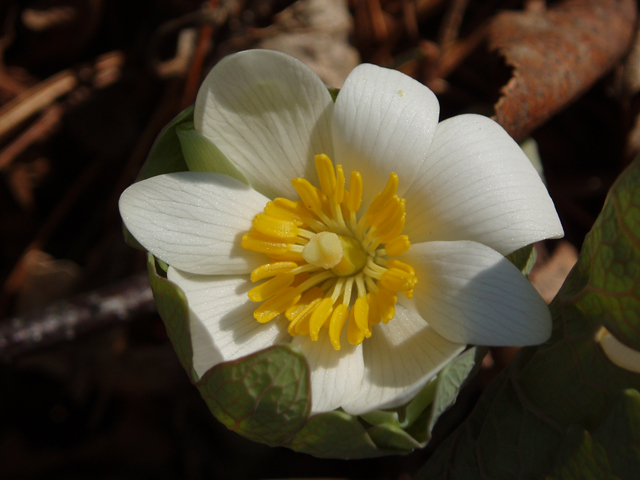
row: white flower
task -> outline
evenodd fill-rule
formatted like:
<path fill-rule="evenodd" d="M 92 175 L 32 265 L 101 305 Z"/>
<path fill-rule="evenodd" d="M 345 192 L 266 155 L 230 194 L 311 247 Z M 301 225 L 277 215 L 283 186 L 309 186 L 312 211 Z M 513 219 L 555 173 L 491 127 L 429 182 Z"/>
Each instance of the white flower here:
<path fill-rule="evenodd" d="M 518 146 L 498 124 L 480 115 L 462 115 L 438 123 L 439 105 L 431 90 L 400 72 L 363 64 L 351 72 L 335 103 L 320 79 L 305 65 L 282 53 L 256 50 L 229 56 L 217 64 L 202 84 L 195 107 L 195 130 L 179 132 L 189 172 L 162 175 L 134 184 L 121 195 L 120 210 L 127 228 L 153 255 L 170 265 L 167 277 L 184 291 L 190 307 L 194 368 L 200 376 L 217 363 L 232 360 L 278 343 L 291 342 L 305 353 L 311 369 L 312 414 L 340 408 L 353 415 L 403 405 L 468 345 L 525 345 L 543 342 L 550 336 L 551 322 L 547 306 L 522 274 L 502 256 L 530 243 L 564 234 L 552 201 L 534 168 Z M 296 201 L 301 192 L 307 207 Z"/>

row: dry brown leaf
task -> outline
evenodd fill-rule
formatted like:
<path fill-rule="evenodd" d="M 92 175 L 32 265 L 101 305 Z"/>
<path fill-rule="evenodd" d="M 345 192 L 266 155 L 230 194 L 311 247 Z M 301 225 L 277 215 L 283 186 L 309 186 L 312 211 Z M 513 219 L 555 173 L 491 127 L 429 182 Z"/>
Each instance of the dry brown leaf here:
<path fill-rule="evenodd" d="M 565 0 L 547 11 L 503 12 L 494 19 L 489 30 L 489 47 L 504 56 L 506 63 L 514 68 L 512 77 L 502 89 L 502 95 L 495 107 L 495 119 L 518 141 L 586 90 L 605 73 L 626 53 L 633 34 L 637 12 L 636 2 L 632 0 Z"/>
<path fill-rule="evenodd" d="M 26 276 L 18 293 L 16 304 L 16 312 L 22 315 L 39 309 L 54 301 L 65 297 L 71 292 L 74 284 L 79 277 L 81 270 L 76 263 L 65 259 L 59 260 L 46 253 L 39 250 L 33 250 L 25 256 Z"/>
<path fill-rule="evenodd" d="M 546 302 L 548 304 L 552 301 L 560 289 L 569 273 L 578 259 L 578 251 L 573 245 L 566 241 L 560 241 L 552 256 L 543 262 L 539 262 L 534 268 L 529 277 L 530 281 Z"/>
<path fill-rule="evenodd" d="M 279 33 L 261 41 L 258 47 L 284 52 L 304 62 L 329 86 L 340 88 L 351 70 L 361 62 L 357 50 L 348 43 L 352 25 L 346 0 L 301 0 L 293 4 L 278 15 L 275 22 L 271 28 Z"/>

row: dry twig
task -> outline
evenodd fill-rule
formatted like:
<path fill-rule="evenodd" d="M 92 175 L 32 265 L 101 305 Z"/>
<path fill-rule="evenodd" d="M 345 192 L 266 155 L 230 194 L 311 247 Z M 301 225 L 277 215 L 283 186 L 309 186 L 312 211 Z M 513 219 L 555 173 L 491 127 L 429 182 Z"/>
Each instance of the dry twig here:
<path fill-rule="evenodd" d="M 80 295 L 72 299 L 57 302 L 36 313 L 4 320 L 0 322 L 0 357 L 6 361 L 18 355 L 78 337 L 126 321 L 131 321 L 154 312 L 155 306 L 146 273 L 140 273 L 121 282 L 95 291 Z"/>

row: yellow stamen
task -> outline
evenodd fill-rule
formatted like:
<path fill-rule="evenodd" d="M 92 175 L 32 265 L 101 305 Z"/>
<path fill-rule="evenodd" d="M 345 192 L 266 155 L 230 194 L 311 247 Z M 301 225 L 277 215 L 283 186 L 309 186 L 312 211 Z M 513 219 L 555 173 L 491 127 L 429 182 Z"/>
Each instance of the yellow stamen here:
<path fill-rule="evenodd" d="M 253 224 L 254 229 L 263 234 L 288 243 L 294 241 L 299 234 L 298 229 L 295 223 L 291 221 L 285 220 L 264 214 L 259 214 L 254 217 Z"/>
<path fill-rule="evenodd" d="M 362 189 L 363 187 L 362 178 L 359 172 L 353 171 L 352 173 L 351 171 L 349 196 L 348 197 L 347 206 L 350 212 L 357 212 L 361 206 L 362 196 Z"/>
<path fill-rule="evenodd" d="M 388 182 L 383 191 L 375 197 L 370 206 L 368 210 L 369 215 L 374 215 L 382 208 L 387 204 L 396 193 L 399 181 L 398 177 L 393 171 L 390 175 Z"/>
<path fill-rule="evenodd" d="M 306 207 L 317 215 L 322 213 L 322 199 L 320 195 L 321 192 L 315 187 L 309 183 L 306 179 L 300 178 L 296 178 L 291 181 L 293 186 L 301 197 L 302 201 Z"/>
<path fill-rule="evenodd" d="M 409 248 L 411 244 L 409 240 L 407 235 L 401 235 L 386 243 L 385 248 L 386 254 L 392 257 L 401 255 L 406 252 Z"/>
<path fill-rule="evenodd" d="M 342 165 L 337 165 L 336 170 L 336 181 L 333 199 L 336 204 L 340 204 L 344 201 L 345 185 L 345 179 L 343 170 Z"/>
<path fill-rule="evenodd" d="M 413 276 L 415 276 L 415 270 L 409 264 L 399 261 L 395 259 L 390 259 L 387 263 L 387 267 L 390 268 L 396 268 L 408 273 L 409 274 Z"/>
<path fill-rule="evenodd" d="M 400 209 L 400 200 L 397 195 L 393 195 L 385 204 L 381 206 L 375 214 L 370 214 L 366 222 L 371 226 L 378 226 L 385 222 L 394 216 Z"/>
<path fill-rule="evenodd" d="M 344 325 L 349 316 L 349 310 L 347 306 L 343 304 L 339 304 L 334 310 L 330 320 L 329 331 L 329 335 L 331 343 L 335 350 L 341 350 L 340 338 Z"/>
<path fill-rule="evenodd" d="M 251 274 L 251 278 L 252 282 L 255 282 L 267 278 L 275 276 L 282 273 L 286 273 L 291 271 L 297 268 L 299 266 L 294 262 L 276 262 L 263 265 L 253 270 Z"/>
<path fill-rule="evenodd" d="M 305 292 L 297 303 L 286 310 L 285 313 L 286 318 L 290 321 L 293 321 L 300 316 L 309 305 L 316 299 L 322 299 L 324 295 L 324 291 L 318 287 L 314 287 Z"/>
<path fill-rule="evenodd" d="M 259 232 L 252 230 L 251 232 L 243 236 L 241 244 L 243 248 L 255 251 L 269 255 L 282 255 L 288 252 L 289 246 L 287 243 L 279 242 Z"/>
<path fill-rule="evenodd" d="M 248 291 L 249 299 L 262 303 L 254 312 L 254 317 L 262 324 L 283 315 L 289 320 L 288 331 L 291 336 L 308 335 L 315 342 L 325 333 L 336 351 L 341 348 L 340 338 L 348 321 L 346 336 L 350 344 L 357 345 L 372 335 L 372 326 L 388 322 L 394 317 L 398 292 L 410 298 L 418 279 L 413 268 L 406 263 L 390 258 L 406 252 L 410 245 L 408 237 L 401 234 L 405 221 L 405 200 L 396 195 L 400 179 L 392 172 L 384 189 L 358 218 L 363 196 L 363 179 L 359 172 L 350 172 L 349 192 L 345 188 L 345 173 L 341 165 L 334 166 L 328 156 L 322 154 L 314 157 L 320 189 L 301 177 L 291 181 L 302 201 L 278 198 L 267 203 L 263 212 L 254 217 L 251 230 L 244 236 L 241 243 L 244 248 L 265 254 L 272 260 L 251 272 L 251 281 L 267 280 Z M 323 326 L 327 326 L 327 333 L 322 332 Z"/>
<path fill-rule="evenodd" d="M 412 289 L 418 279 L 413 275 L 403 270 L 396 268 L 390 268 L 380 277 L 379 284 L 388 289 L 395 292 L 400 292 Z"/>
<path fill-rule="evenodd" d="M 364 339 L 365 335 L 363 331 L 358 327 L 355 317 L 355 308 L 352 308 L 349 316 L 349 320 L 347 330 L 347 337 L 350 344 L 355 345 L 360 345 Z"/>
<path fill-rule="evenodd" d="M 371 336 L 371 332 L 369 329 L 368 317 L 369 315 L 369 305 L 365 297 L 359 297 L 356 301 L 354 306 L 352 310 L 354 315 L 355 322 L 359 329 L 363 332 L 364 336 L 368 338 Z"/>
<path fill-rule="evenodd" d="M 323 299 L 313 313 L 309 321 L 310 336 L 313 341 L 317 341 L 320 330 L 334 311 L 333 305 L 334 301 L 329 297 Z"/>
<path fill-rule="evenodd" d="M 379 324 L 382 320 L 382 318 L 378 302 L 376 293 L 370 291 L 367 295 L 367 302 L 369 306 L 369 311 L 368 320 L 369 330 L 373 326 Z"/>
<path fill-rule="evenodd" d="M 327 155 L 323 154 L 315 155 L 315 162 L 316 168 L 319 178 L 321 190 L 327 197 L 331 197 L 336 187 L 336 179 L 334 167 L 332 162 Z"/>
<path fill-rule="evenodd" d="M 404 227 L 406 219 L 406 213 L 403 212 L 401 217 L 393 226 L 389 226 L 388 231 L 386 226 L 382 226 L 380 234 L 379 239 L 381 243 L 385 243 L 392 239 L 397 237 L 402 231 Z"/>
<path fill-rule="evenodd" d="M 302 335 L 309 335 L 309 319 L 314 311 L 322 301 L 321 298 L 314 298 L 295 318 L 290 324 L 288 328 L 288 333 L 293 336 Z"/>
<path fill-rule="evenodd" d="M 395 305 L 397 301 L 397 294 L 381 287 L 376 294 L 376 300 L 377 300 L 381 318 L 384 324 L 388 323 L 395 315 Z"/>
<path fill-rule="evenodd" d="M 268 299 L 277 294 L 278 292 L 292 284 L 295 277 L 294 273 L 281 273 L 273 278 L 255 287 L 248 292 L 249 299 L 254 302 L 260 302 Z"/>
<path fill-rule="evenodd" d="M 305 262 L 302 256 L 301 252 L 290 251 L 283 254 L 269 254 L 270 258 L 277 261 L 288 262 L 294 262 L 300 264 Z"/>
<path fill-rule="evenodd" d="M 269 299 L 257 308 L 254 313 L 254 318 L 261 323 L 265 323 L 275 318 L 291 306 L 295 305 L 299 300 L 301 296 L 300 292 L 294 287 L 288 287 Z"/>

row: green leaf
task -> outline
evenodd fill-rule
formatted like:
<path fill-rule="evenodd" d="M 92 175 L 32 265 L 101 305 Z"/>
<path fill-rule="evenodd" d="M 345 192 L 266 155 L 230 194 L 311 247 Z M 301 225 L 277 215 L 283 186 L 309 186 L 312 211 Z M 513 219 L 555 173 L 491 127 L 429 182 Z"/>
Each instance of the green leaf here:
<path fill-rule="evenodd" d="M 584 315 L 594 322 L 600 321 L 619 341 L 640 351 L 640 272 L 640 187 L 640 170 L 637 159 L 633 166 L 617 182 L 607 200 L 607 205 L 597 220 L 585 243 L 578 267 L 587 283 L 580 293 L 576 303 Z"/>
<path fill-rule="evenodd" d="M 640 470 L 640 444 L 637 440 L 640 436 L 640 394 L 634 390 L 625 390 L 607 413 L 593 435 L 578 426 L 570 426 L 559 447 L 554 472 L 546 480 L 567 480 L 596 479 L 611 480 L 636 478 Z"/>
<path fill-rule="evenodd" d="M 166 279 L 164 271 L 158 272 L 158 266 L 154 257 L 148 253 L 148 268 L 150 283 L 157 309 L 166 327 L 168 336 L 177 355 L 183 367 L 193 381 L 199 379 L 192 365 L 193 353 L 191 343 L 191 336 L 189 324 L 189 307 L 185 296 L 181 289 L 173 283 Z"/>
<path fill-rule="evenodd" d="M 358 419 L 341 411 L 334 411 L 316 415 L 311 418 L 288 446 L 297 451 L 323 458 L 340 458 L 345 459 L 368 458 L 387 455 L 390 453 L 377 448 Z"/>
<path fill-rule="evenodd" d="M 640 203 L 640 160 L 636 160 L 615 184 L 593 229 L 586 239 L 578 262 L 551 306 L 554 327 L 551 339 L 541 346 L 521 349 L 512 363 L 485 392 L 466 422 L 443 443 L 418 475 L 416 479 L 541 478 L 553 471 L 557 478 L 589 478 L 574 476 L 574 464 L 588 472 L 610 472 L 623 478 L 636 478 L 626 472 L 638 472 L 638 449 L 625 449 L 622 445 L 640 445 L 640 411 L 637 393 L 629 393 L 629 389 L 640 390 L 640 375 L 617 367 L 607 358 L 599 344 L 596 335 L 603 324 L 627 344 L 635 346 L 639 311 L 638 271 L 627 263 L 639 264 L 640 224 L 637 220 Z M 588 455 L 596 457 L 592 462 L 584 459 Z M 624 398 L 623 407 L 617 404 L 619 398 Z"/>
<path fill-rule="evenodd" d="M 601 445 L 594 441 L 589 432 L 578 426 L 570 426 L 558 450 L 557 463 L 552 474 L 544 478 L 548 480 L 621 480 L 611 470 L 606 451 Z"/>
<path fill-rule="evenodd" d="M 277 345 L 236 360 L 216 365 L 207 372 L 196 385 L 214 416 L 229 428 L 252 440 L 258 441 L 273 446 L 287 444 L 305 423 L 311 408 L 309 371 L 305 355 L 292 345 Z"/>
<path fill-rule="evenodd" d="M 609 462 L 613 471 L 622 478 L 635 478 L 640 470 L 640 421 L 640 395 L 637 390 L 629 389 L 624 391 L 594 433 L 594 438 L 605 448 L 608 453 Z"/>

